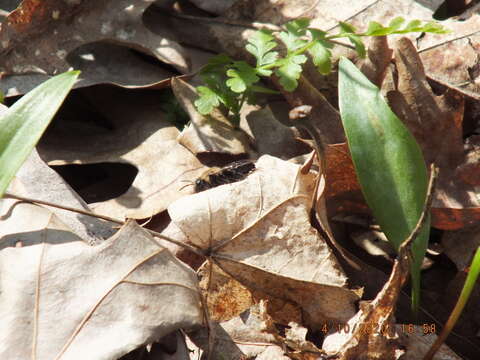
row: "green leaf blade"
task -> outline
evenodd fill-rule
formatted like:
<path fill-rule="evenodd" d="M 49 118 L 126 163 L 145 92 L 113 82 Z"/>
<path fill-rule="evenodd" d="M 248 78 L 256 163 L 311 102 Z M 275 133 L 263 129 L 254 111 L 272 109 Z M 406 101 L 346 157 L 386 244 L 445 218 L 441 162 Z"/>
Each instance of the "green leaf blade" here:
<path fill-rule="evenodd" d="M 239 93 L 243 92 L 253 84 L 260 80 L 256 74 L 256 69 L 252 67 L 244 61 L 234 62 L 234 68 L 229 69 L 226 74 L 231 78 L 226 81 L 227 86 L 234 92 Z"/>
<path fill-rule="evenodd" d="M 340 111 L 357 175 L 367 202 L 385 234 L 397 250 L 400 245 L 410 234 L 416 225 L 423 209 L 428 183 L 427 171 L 421 150 L 416 141 L 404 125 L 390 109 L 377 88 L 347 59 L 341 59 L 339 69 L 339 99 Z M 412 247 L 414 258 L 412 266 L 412 304 L 414 309 L 419 309 L 420 269 L 427 245 L 430 227 L 429 218 Z"/>
<path fill-rule="evenodd" d="M 272 63 L 276 60 L 278 56 L 278 52 L 270 51 L 274 49 L 277 45 L 270 31 L 264 30 L 259 30 L 261 31 L 256 31 L 248 41 L 248 43 L 245 48 L 250 53 L 256 58 L 258 67 Z"/>
<path fill-rule="evenodd" d="M 275 74 L 279 77 L 279 83 L 283 86 L 285 90 L 290 92 L 296 89 L 298 85 L 298 80 L 301 74 L 302 70 L 301 64 L 305 63 L 307 59 L 305 55 L 297 55 L 283 59 L 282 60 L 281 65 L 275 70 Z"/>
<path fill-rule="evenodd" d="M 26 94 L 6 111 L 0 118 L 0 196 L 2 196 L 17 171 L 29 155 L 33 149 L 76 81 L 79 75 L 79 71 L 71 71 L 56 76 L 48 80 L 35 88 Z"/>
<path fill-rule="evenodd" d="M 219 106 L 221 101 L 220 97 L 211 89 L 205 86 L 200 86 L 196 88 L 199 94 L 199 98 L 195 100 L 194 104 L 201 115 L 205 115 L 209 114 L 215 108 Z"/>
<path fill-rule="evenodd" d="M 331 56 L 331 51 L 326 47 L 322 41 L 315 41 L 313 45 L 308 49 L 308 51 L 312 58 L 314 64 L 322 75 L 328 75 L 331 71 L 332 67 Z"/>

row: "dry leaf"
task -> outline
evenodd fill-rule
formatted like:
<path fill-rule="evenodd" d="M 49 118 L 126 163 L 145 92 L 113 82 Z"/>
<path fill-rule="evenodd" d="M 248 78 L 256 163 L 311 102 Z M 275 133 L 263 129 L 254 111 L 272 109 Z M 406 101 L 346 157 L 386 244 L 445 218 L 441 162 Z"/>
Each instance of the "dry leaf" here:
<path fill-rule="evenodd" d="M 115 163 L 125 163 L 133 165 L 138 169 L 138 173 L 127 192 L 116 198 L 90 206 L 95 212 L 117 218 L 147 218 L 164 210 L 171 202 L 189 193 L 185 190 L 181 191 L 184 181 L 193 181 L 204 171 L 204 167 L 190 152 L 177 142 L 179 131 L 166 120 L 158 96 L 154 93 L 138 95 L 126 90 L 110 87 L 106 88 L 95 88 L 83 93 L 96 105 L 97 109 L 109 122 L 110 129 L 98 126 L 92 130 L 91 124 L 85 123 L 79 128 L 76 122 L 65 119 L 59 120 L 45 136 L 39 149 L 41 156 L 51 165 L 78 164 L 90 164 L 106 162 Z"/>
<path fill-rule="evenodd" d="M 213 334 L 214 342 L 213 351 L 211 355 L 211 359 L 239 360 L 256 356 L 256 359 L 268 359 L 275 354 L 278 356 L 270 359 L 289 359 L 283 356 L 284 352 L 279 344 L 280 338 L 274 325 L 272 320 L 266 311 L 265 302 L 261 301 L 260 303 L 253 306 L 238 316 L 228 321 L 223 322 L 219 324 L 213 324 Z M 205 328 L 189 333 L 189 338 L 205 351 L 208 343 L 208 333 Z"/>
<path fill-rule="evenodd" d="M 262 107 L 249 105 L 242 106 L 242 112 L 244 115 L 244 119 L 241 123 L 241 127 L 255 140 L 255 148 L 259 155 L 268 154 L 286 160 L 311 152 L 311 147 L 307 145 L 299 139 L 300 134 L 296 128 L 284 125 L 277 117 L 278 113 L 273 113 L 270 105 Z M 284 114 L 289 112 L 284 110 Z"/>
<path fill-rule="evenodd" d="M 8 190 L 13 194 L 34 199 L 46 201 L 61 205 L 88 211 L 90 210 L 87 205 L 78 195 L 57 173 L 47 166 L 34 149 L 30 155 L 17 173 Z M 5 235 L 20 232 L 19 224 L 25 221 L 25 230 L 35 228 L 39 231 L 42 227 L 39 216 L 51 217 L 54 222 L 59 221 L 65 225 L 68 232 L 72 232 L 82 239 L 90 244 L 94 244 L 111 236 L 115 231 L 112 223 L 92 217 L 51 207 L 47 210 L 23 204 L 13 207 L 14 212 L 0 223 L 0 227 Z M 3 210 L 3 217 L 10 210 L 10 206 L 6 204 Z M 64 234 L 62 242 L 71 237 Z M 49 225 L 47 219 L 44 225 Z M 41 242 L 47 240 L 37 239 Z"/>
<path fill-rule="evenodd" d="M 71 231 L 68 226 L 61 221 L 56 214 L 45 208 L 40 206 L 11 199 L 0 199 L 1 210 L 0 221 L 0 248 L 29 246 L 42 243 L 57 244 L 83 241 L 80 237 Z"/>
<path fill-rule="evenodd" d="M 353 313 L 353 302 L 359 298 L 354 292 L 345 288 L 347 280 L 329 247 L 309 223 L 310 198 L 303 194 L 311 194 L 314 186 L 314 174 L 301 175 L 299 166 L 267 156 L 262 156 L 256 164 L 257 169 L 243 181 L 218 187 L 204 192 L 180 199 L 171 205 L 168 210 L 171 218 L 193 244 L 209 250 L 213 261 L 232 277 L 251 290 L 265 293 L 269 296 L 298 304 L 303 308 L 308 323 L 318 327 L 324 320 L 347 320 Z"/>
<path fill-rule="evenodd" d="M 152 84 L 171 76 L 170 72 L 158 68 L 154 69 L 147 61 L 138 58 L 133 60 L 135 65 L 125 69 L 125 63 L 129 56 L 119 48 L 112 48 L 122 52 L 121 58 L 109 54 L 109 59 L 105 59 L 104 49 L 92 48 L 92 42 L 108 41 L 155 57 L 159 60 L 175 67 L 182 72 L 189 72 L 189 61 L 181 46 L 174 42 L 152 32 L 144 25 L 142 18 L 147 7 L 153 4 L 154 0 L 149 0 L 134 4 L 123 0 L 94 2 L 47 0 L 39 2 L 35 0 L 27 0 L 22 2 L 20 7 L 8 15 L 0 30 L 1 57 L 0 68 L 3 75 L 18 75 L 9 81 L 10 86 L 23 80 L 21 75 L 29 73 L 52 74 L 65 71 L 72 66 L 85 71 L 82 75 L 85 85 L 110 82 L 128 86 Z M 21 92 L 28 91 L 46 78 L 28 77 L 28 83 L 23 84 Z M 19 90 L 16 86 L 11 88 L 1 88 L 9 95 L 19 94 Z M 119 66 L 111 66 L 114 60 Z M 123 72 L 116 72 L 122 68 Z M 86 48 L 80 47 L 89 44 Z"/>
<path fill-rule="evenodd" d="M 327 330 L 334 332 L 327 336 L 323 344 L 323 349 L 329 353 L 334 354 L 341 360 L 373 359 L 394 360 L 400 359 L 404 351 L 395 327 L 394 314 L 398 297 L 409 273 L 409 259 L 401 250 L 400 254 L 394 265 L 389 279 L 373 301 L 364 305 L 357 314 L 346 323 L 326 324 Z"/>
<path fill-rule="evenodd" d="M 411 324 L 396 324 L 397 333 L 401 334 L 402 341 L 405 345 L 407 351 L 402 359 L 409 360 L 416 360 L 422 358 L 428 351 L 435 341 L 438 336 L 434 333 L 428 333 L 426 334 L 421 331 L 418 326 L 413 327 L 416 330 L 411 333 L 405 330 Z M 433 358 L 436 360 L 462 360 L 462 358 L 456 354 L 446 345 L 443 343 Z"/>
<path fill-rule="evenodd" d="M 152 342 L 179 328 L 188 328 L 202 324 L 203 316 L 194 272 L 176 259 L 165 249 L 159 246 L 151 236 L 131 221 L 110 239 L 98 246 L 90 247 L 81 242 L 57 245 L 43 244 L 20 248 L 8 248 L 0 251 L 0 264 L 2 276 L 0 306 L 3 321 L 0 326 L 0 358 L 17 359 L 33 357 L 37 359 L 109 359 L 118 358 L 141 345 Z"/>

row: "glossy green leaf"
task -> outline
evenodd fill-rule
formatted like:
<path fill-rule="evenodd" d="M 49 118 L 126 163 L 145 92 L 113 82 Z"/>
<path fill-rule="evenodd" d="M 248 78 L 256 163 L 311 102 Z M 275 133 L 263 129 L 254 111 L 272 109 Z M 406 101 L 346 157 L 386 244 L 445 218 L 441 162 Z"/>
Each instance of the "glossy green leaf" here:
<path fill-rule="evenodd" d="M 71 71 L 56 76 L 48 80 L 35 88 L 25 95 L 6 111 L 0 118 L 0 196 L 2 196 L 17 171 L 29 155 L 74 84 L 79 74 L 79 71 Z"/>
<path fill-rule="evenodd" d="M 414 228 L 421 214 L 426 196 L 428 181 L 427 170 L 420 147 L 400 119 L 393 113 L 380 93 L 379 89 L 368 80 L 349 60 L 342 58 L 339 67 L 339 103 L 341 116 L 357 175 L 367 202 L 384 233 L 397 250 Z M 420 269 L 428 241 L 430 222 L 429 218 L 412 247 L 414 258 L 411 271 L 413 287 L 412 292 L 412 306 L 417 311 L 419 304 L 420 278 Z"/>

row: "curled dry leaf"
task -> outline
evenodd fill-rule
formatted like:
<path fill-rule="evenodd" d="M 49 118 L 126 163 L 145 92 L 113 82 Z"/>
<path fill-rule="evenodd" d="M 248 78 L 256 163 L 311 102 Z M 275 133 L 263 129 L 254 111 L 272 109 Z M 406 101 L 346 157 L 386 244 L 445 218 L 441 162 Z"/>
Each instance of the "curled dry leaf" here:
<path fill-rule="evenodd" d="M 142 18 L 146 8 L 155 2 L 151 0 L 144 1 L 133 4 L 129 1 L 123 0 L 93 2 L 81 1 L 48 0 L 39 2 L 35 0 L 26 0 L 14 11 L 8 15 L 0 30 L 1 55 L 0 70 L 4 75 L 20 75 L 28 73 L 52 74 L 65 71 L 72 66 L 84 71 L 82 75 L 85 85 L 112 82 L 122 85 L 141 85 L 152 84 L 171 76 L 170 72 L 158 68 L 154 69 L 147 61 L 135 61 L 135 65 L 125 69 L 123 57 L 110 56 L 108 66 L 103 60 L 107 60 L 99 48 L 93 49 L 79 49 L 83 45 L 103 41 L 109 41 L 154 56 L 158 59 L 175 67 L 183 73 L 189 70 L 189 62 L 181 46 L 154 33 L 145 27 Z M 36 77 L 28 77 L 28 83 L 23 83 L 23 91 L 27 91 L 43 80 Z M 10 89 L 1 87 L 9 95 L 18 95 L 18 88 L 13 87 Z M 124 71 L 117 72 L 111 61 L 116 59 Z M 13 85 L 22 80 L 22 76 L 14 76 L 16 81 L 9 81 Z M 137 76 L 126 76 L 126 72 Z M 70 54 L 75 48 L 77 54 Z M 97 61 L 98 68 L 92 66 Z"/>
<path fill-rule="evenodd" d="M 307 322 L 316 328 L 327 320 L 347 320 L 354 314 L 353 302 L 358 299 L 358 295 L 345 287 L 347 279 L 327 244 L 309 223 L 310 199 L 314 185 L 314 173 L 301 174 L 299 166 L 268 156 L 262 156 L 256 164 L 257 169 L 243 181 L 218 187 L 204 192 L 180 199 L 171 205 L 168 210 L 171 218 L 193 244 L 209 250 L 211 258 L 222 270 L 252 291 L 262 292 L 272 297 L 297 304 L 302 307 Z"/>
<path fill-rule="evenodd" d="M 0 308 L 2 320 L 0 327 L 0 357 L 6 359 L 24 359 L 33 356 L 37 359 L 107 359 L 118 358 L 141 345 L 152 342 L 179 328 L 188 328 L 202 324 L 203 316 L 194 272 L 175 258 L 164 248 L 160 247 L 150 235 L 131 221 L 110 239 L 95 247 L 89 247 L 81 241 L 58 245 L 43 244 L 20 248 L 5 248 L 0 254 L 0 266 L 2 274 Z"/>
<path fill-rule="evenodd" d="M 45 230 L 49 236 L 53 235 L 49 230 L 53 222 L 57 223 L 59 221 L 67 227 L 58 240 L 63 242 L 75 235 L 90 244 L 94 244 L 113 235 L 115 231 L 112 223 L 92 217 L 51 207 L 47 210 L 37 206 L 22 204 L 11 208 L 6 204 L 2 207 L 4 219 L 0 223 L 0 231 L 4 234 L 14 234 L 19 232 Z M 45 163 L 39 156 L 35 148 L 17 173 L 8 190 L 13 194 L 29 198 L 51 202 L 56 204 L 89 211 L 88 206 L 70 186 L 53 170 L 49 167 Z M 38 233 L 33 239 L 33 243 L 51 242 Z M 42 224 L 40 219 L 45 217 L 52 219 Z M 21 223 L 25 223 L 24 231 L 19 227 Z M 14 211 L 7 217 L 6 211 Z M 13 246 L 10 244 L 1 243 L 6 246 Z"/>
<path fill-rule="evenodd" d="M 215 342 L 211 356 L 212 359 L 237 360 L 244 358 L 257 356 L 256 359 L 272 354 L 276 354 L 275 359 L 289 359 L 283 356 L 284 352 L 281 346 L 281 339 L 274 325 L 273 319 L 267 314 L 265 301 L 261 301 L 238 316 L 218 324 L 213 324 L 213 337 Z M 208 342 L 208 333 L 204 327 L 200 329 L 189 333 L 190 339 L 201 348 L 206 350 Z"/>
<path fill-rule="evenodd" d="M 241 122 L 241 127 L 246 129 L 246 132 L 254 139 L 257 152 L 261 155 L 268 154 L 280 158 L 284 160 L 288 160 L 311 151 L 311 147 L 299 139 L 300 135 L 299 131 L 295 128 L 284 125 L 278 117 L 284 115 L 288 114 L 288 104 L 282 101 L 282 115 L 272 109 L 271 104 L 263 107 L 258 106 L 246 105 L 242 106 L 242 114 L 244 117 Z"/>
<path fill-rule="evenodd" d="M 74 233 L 53 213 L 46 208 L 12 199 L 0 199 L 1 210 L 0 215 L 0 250 L 9 247 L 20 247 L 43 243 L 54 244 L 68 243 L 83 240 Z"/>
<path fill-rule="evenodd" d="M 157 94 L 137 94 L 121 89 L 109 87 L 87 89 L 83 94 L 96 105 L 96 109 L 109 123 L 110 129 L 98 126 L 92 130 L 91 125 L 84 123 L 80 129 L 75 122 L 62 119 L 46 135 L 39 149 L 41 156 L 51 165 L 109 163 L 125 163 L 133 165 L 138 169 L 138 173 L 129 189 L 119 197 L 90 205 L 95 212 L 117 218 L 147 218 L 164 210 L 172 202 L 189 192 L 180 190 L 186 181 L 192 181 L 198 177 L 204 168 L 194 155 L 177 142 L 179 131 L 166 120 Z"/>
<path fill-rule="evenodd" d="M 434 332 L 426 331 L 420 326 L 415 326 L 411 332 L 405 330 L 410 328 L 412 324 L 396 324 L 396 330 L 401 336 L 402 342 L 406 348 L 406 352 L 402 360 L 416 360 L 426 355 L 428 351 L 436 340 L 437 336 Z M 442 344 L 434 357 L 435 360 L 460 360 L 464 359 L 451 350 L 446 344 Z"/>
<path fill-rule="evenodd" d="M 214 152 L 229 153 L 235 155 L 250 152 L 249 140 L 246 134 L 242 130 L 234 129 L 232 125 L 226 117 L 216 108 L 210 115 L 201 115 L 195 108 L 194 102 L 198 97 L 197 93 L 194 87 L 182 80 L 174 77 L 171 82 L 174 93 L 177 99 L 189 116 L 191 120 L 189 125 L 184 129 L 178 138 L 178 142 L 184 146 L 194 154 L 205 152 Z"/>
<path fill-rule="evenodd" d="M 346 323 L 342 324 L 326 324 L 325 330 L 332 333 L 326 337 L 323 346 L 324 350 L 332 354 L 337 354 L 338 358 L 344 360 L 367 359 L 398 360 L 404 352 L 395 327 L 394 314 L 398 297 L 409 273 L 409 260 L 400 249 L 400 254 L 396 260 L 389 279 L 373 301 L 362 306 L 359 312 Z"/>

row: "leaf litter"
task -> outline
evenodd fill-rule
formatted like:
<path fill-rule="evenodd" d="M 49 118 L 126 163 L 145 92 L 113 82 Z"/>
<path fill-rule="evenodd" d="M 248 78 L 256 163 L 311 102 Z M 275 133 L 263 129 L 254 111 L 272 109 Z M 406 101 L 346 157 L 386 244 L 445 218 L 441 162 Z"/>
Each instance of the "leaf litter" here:
<path fill-rule="evenodd" d="M 141 291 L 110 292 L 98 308 L 100 317 L 94 312 L 68 348 L 64 358 L 79 356 L 90 350 L 89 358 L 116 358 L 177 328 L 203 324 L 198 290 L 205 296 L 211 318 L 210 325 L 188 334 L 204 351 L 214 344 L 213 355 L 236 359 L 251 355 L 259 359 L 308 359 L 311 353 L 318 357 L 330 346 L 330 352 L 350 358 L 385 349 L 384 358 L 397 358 L 406 347 L 406 357 L 414 359 L 427 350 L 418 345 L 425 340 L 415 334 L 407 334 L 393 317 L 394 299 L 382 304 L 379 297 L 356 313 L 356 304 L 362 292 L 352 286 L 350 270 L 328 247 L 323 235 L 310 224 L 311 195 L 317 173 L 300 174 L 296 165 L 283 161 L 307 153 L 303 132 L 287 127 L 272 103 L 243 114 L 240 132 L 221 119 L 217 128 L 190 107 L 196 94 L 185 95 L 188 84 L 172 79 L 172 87 L 183 87 L 176 95 L 194 121 L 182 132 L 172 127 L 149 95 L 86 87 L 84 94 L 114 124 L 115 132 L 85 132 L 83 139 L 75 129 L 62 132 L 53 127 L 39 148 L 41 158 L 52 165 L 109 162 L 131 163 L 140 171 L 130 189 L 120 197 L 91 206 L 98 212 L 118 217 L 146 218 L 169 211 L 162 233 L 202 249 L 208 261 L 171 244 L 166 247 L 197 270 L 200 265 L 201 291 L 191 270 L 163 250 L 159 252 L 175 266 L 161 278 L 149 261 L 132 273 L 155 279 L 155 284 L 176 282 L 174 275 L 187 274 L 188 286 L 164 296 L 160 284 Z M 360 28 L 371 20 L 387 24 L 393 14 L 407 18 L 430 18 L 431 10 L 411 1 L 361 1 L 354 4 L 334 1 L 285 2 L 278 8 L 266 2 L 238 2 L 227 10 L 220 10 L 220 18 L 199 23 L 150 6 L 153 0 L 132 8 L 130 16 L 125 2 L 113 2 L 77 7 L 81 2 L 61 3 L 53 0 L 40 4 L 25 0 L 23 12 L 10 13 L 0 35 L 9 52 L 1 57 L 2 87 L 10 95 L 20 94 L 54 72 L 76 65 L 84 68 L 85 80 L 80 86 L 109 82 L 129 88 L 169 86 L 171 76 L 186 72 L 205 59 L 203 51 L 225 52 L 239 60 L 249 60 L 243 41 L 254 31 L 238 25 L 256 22 L 279 24 L 297 16 L 309 16 L 316 27 L 326 29 L 348 19 Z M 415 134 L 426 155 L 442 167 L 433 210 L 433 226 L 443 229 L 461 230 L 478 221 L 478 205 L 476 200 L 477 140 L 474 135 L 464 141 L 465 127 L 475 127 L 475 116 L 465 121 L 479 97 L 474 63 L 478 37 L 472 30 L 478 27 L 478 14 L 464 21 L 450 19 L 445 24 L 454 30 L 447 38 L 428 34 L 419 39 L 409 36 L 421 51 L 420 59 L 406 39 L 394 48 L 399 81 L 392 86 L 391 52 L 383 40 L 370 44 L 369 61 L 360 67 L 390 93 L 390 104 Z M 97 235 L 88 234 L 91 224 L 84 219 L 66 220 L 39 209 L 23 210 L 23 204 L 12 206 L 5 202 L 2 209 L 14 212 L 9 227 L 2 227 L 2 239 L 7 247 L 0 253 L 14 271 L 5 272 L 13 279 L 25 279 L 22 301 L 8 317 L 21 330 L 2 329 L 2 337 L 18 335 L 28 356 L 33 334 L 19 322 L 35 308 L 35 282 L 40 248 L 44 246 L 44 262 L 64 265 L 50 267 L 38 289 L 54 297 L 39 298 L 52 306 L 43 319 L 40 310 L 37 337 L 49 336 L 48 345 L 56 354 L 76 325 L 81 324 L 81 311 L 69 312 L 63 328 L 49 326 L 59 309 L 53 288 L 65 289 L 65 297 L 75 303 L 103 292 L 92 286 L 80 296 L 80 279 L 91 277 L 90 285 L 115 278 L 119 288 L 139 286 L 136 282 L 118 281 L 124 274 L 111 264 L 127 264 L 131 256 L 155 252 L 166 241 L 143 240 L 132 244 L 132 239 L 149 237 L 130 223 L 106 243 L 90 249 L 75 236 L 61 236 L 76 222 L 81 224 L 74 232 L 89 243 L 107 238 L 114 230 L 109 223 L 97 224 Z M 284 93 L 287 109 L 300 104 L 318 104 L 311 119 L 330 141 L 326 151 L 325 187 L 326 209 L 320 201 L 317 207 L 323 221 L 338 212 L 367 213 L 345 144 L 336 109 L 335 78 L 320 76 L 309 62 L 293 94 Z M 241 181 L 196 194 L 179 191 L 184 181 L 194 181 L 206 168 L 195 155 L 213 153 L 258 157 L 257 170 Z M 313 343 L 301 339 L 320 332 L 325 324 L 345 324 L 368 318 L 377 325 L 382 322 L 395 329 L 395 339 L 386 340 L 377 334 L 349 333 L 342 340 L 349 346 L 327 345 L 331 340 L 316 339 Z M 474 244 L 451 250 L 460 233 L 450 232 L 444 241 L 446 252 L 461 270 L 469 262 L 464 259 L 475 250 Z M 39 225 L 24 228 L 34 242 L 49 242 L 48 235 L 58 235 L 59 245 L 32 245 L 27 241 L 19 242 L 18 217 L 39 217 Z M 28 168 L 16 189 L 26 187 L 25 193 L 34 198 L 61 198 L 61 192 L 46 194 L 39 189 L 49 183 L 29 184 L 28 176 L 36 171 Z M 102 328 L 117 315 L 123 340 L 110 341 L 116 332 L 102 332 L 108 340 L 88 332 L 91 322 Z M 114 246 L 126 231 L 130 239 L 108 259 L 93 254 Z M 162 306 L 178 307 L 185 299 L 191 306 L 173 321 L 162 318 L 180 314 Z M 252 122 L 252 113 L 265 122 L 280 120 L 270 132 L 265 124 Z M 121 326 L 129 313 L 135 333 L 126 332 Z M 384 291 L 399 292 L 399 283 L 386 282 Z M 152 66 L 151 55 L 175 69 Z M 444 346 L 441 358 L 457 358 L 448 349 Z M 50 20 L 51 11 L 60 10 L 59 19 Z M 476 237 L 468 233 L 465 243 L 476 243 Z M 37 351 L 44 352 L 43 342 L 37 341 Z M 68 353 L 79 344 L 84 346 L 76 352 Z M 78 310 L 89 308 L 89 299 Z M 10 297 L 0 296 L 0 301 L 12 301 Z M 363 275 L 372 273 L 366 264 Z M 343 50 L 333 56 L 353 53 Z M 106 44 L 112 40 L 122 47 Z M 36 26 L 46 26 L 39 34 Z M 77 207 L 88 207 L 77 200 Z M 8 285 L 9 292 L 19 288 Z M 161 301 L 171 295 L 174 300 Z M 15 263 L 9 258 L 15 252 Z M 15 354 L 18 348 L 7 348 Z"/>

